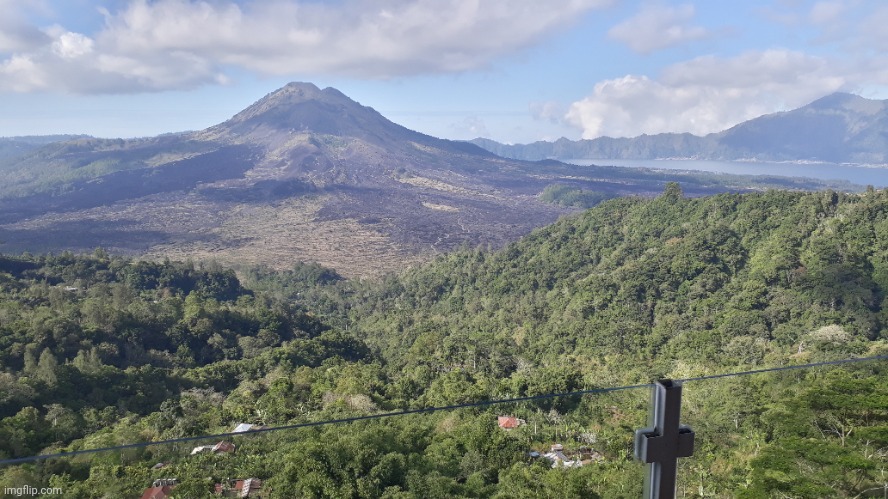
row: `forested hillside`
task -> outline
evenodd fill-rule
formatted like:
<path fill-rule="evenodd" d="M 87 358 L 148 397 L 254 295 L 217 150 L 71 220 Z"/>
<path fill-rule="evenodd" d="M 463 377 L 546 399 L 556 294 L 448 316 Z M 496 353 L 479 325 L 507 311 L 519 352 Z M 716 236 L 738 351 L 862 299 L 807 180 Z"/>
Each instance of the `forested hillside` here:
<path fill-rule="evenodd" d="M 847 353 L 864 353 L 873 340 L 884 339 L 888 320 L 885 311 L 888 274 L 888 192 L 872 190 L 862 195 L 847 195 L 829 191 L 810 194 L 775 191 L 751 195 L 726 194 L 696 199 L 683 198 L 679 186 L 673 184 L 657 199 L 620 198 L 536 232 L 500 252 L 466 251 L 446 255 L 438 261 L 372 287 L 368 300 L 351 300 L 351 318 L 388 360 L 409 365 L 413 360 L 448 368 L 470 365 L 473 357 L 485 359 L 479 369 L 497 376 L 509 375 L 509 363 L 521 359 L 535 365 L 575 366 L 580 372 L 613 373 L 607 358 L 615 356 L 623 367 L 630 358 L 637 372 L 619 372 L 620 381 L 650 380 L 654 376 L 676 376 L 676 360 L 695 371 L 709 371 L 713 366 L 757 365 L 782 360 L 789 351 L 811 356 L 815 331 L 828 325 L 840 329 Z"/>
<path fill-rule="evenodd" d="M 321 266 L 300 263 L 284 273 L 256 267 L 234 271 L 211 264 L 135 261 L 104 255 L 0 256 L 0 458 L 230 431 L 236 423 L 284 425 L 418 408 L 649 382 L 662 377 L 678 378 L 888 353 L 888 192 L 871 190 L 862 194 L 772 192 L 687 199 L 675 183 L 656 199 L 618 198 L 536 232 L 498 252 L 464 249 L 399 275 L 377 280 L 348 280 Z M 233 454 L 189 453 L 199 442 L 124 450 L 0 468 L 0 484 L 62 487 L 70 497 L 136 497 L 157 478 L 177 477 L 174 497 L 204 497 L 226 479 L 258 477 L 269 497 L 639 497 L 643 468 L 631 458 L 632 431 L 646 424 L 649 391 L 637 389 L 602 395 L 565 397 L 236 437 Z M 686 497 L 856 497 L 881 494 L 888 468 L 888 382 L 884 361 L 686 384 L 684 418 L 698 431 L 697 453 L 683 464 L 680 487 Z M 547 459 L 528 457 L 530 451 L 545 452 L 556 442 L 585 466 L 553 469 Z M 526 423 L 510 431 L 497 427 L 497 415 L 515 416 Z"/>

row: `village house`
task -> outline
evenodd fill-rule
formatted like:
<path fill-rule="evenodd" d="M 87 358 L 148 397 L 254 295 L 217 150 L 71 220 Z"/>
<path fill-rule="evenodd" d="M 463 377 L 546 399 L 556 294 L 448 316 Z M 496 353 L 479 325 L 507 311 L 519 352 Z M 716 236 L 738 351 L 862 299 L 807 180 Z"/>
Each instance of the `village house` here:
<path fill-rule="evenodd" d="M 225 484 L 219 483 L 215 484 L 215 494 L 225 497 L 233 497 L 246 498 L 248 497 L 259 498 L 263 497 L 262 484 L 262 480 L 255 478 L 248 478 L 246 479 L 230 481 Z"/>
<path fill-rule="evenodd" d="M 509 430 L 517 428 L 522 425 L 526 424 L 525 420 L 510 416 L 498 416 L 498 426 L 503 429 Z"/>
<path fill-rule="evenodd" d="M 165 499 L 169 498 L 173 490 L 174 486 L 163 486 L 161 487 L 151 487 L 144 490 L 142 495 L 140 499 Z"/>
<path fill-rule="evenodd" d="M 579 458 L 584 466 L 585 464 L 596 463 L 604 460 L 604 456 L 599 452 L 592 448 L 586 447 L 581 447 L 579 450 Z"/>
<path fill-rule="evenodd" d="M 174 478 L 168 478 L 166 479 L 158 479 L 153 482 L 152 486 L 144 490 L 140 498 L 141 499 L 166 499 L 170 497 L 173 490 L 179 481 Z"/>
<path fill-rule="evenodd" d="M 202 446 L 198 446 L 192 449 L 192 450 L 189 455 L 195 455 L 204 452 L 209 451 L 214 447 L 211 445 L 206 445 Z"/>
<path fill-rule="evenodd" d="M 264 429 L 266 427 L 259 425 L 244 423 L 238 423 L 232 431 L 232 433 L 240 433 L 258 430 Z"/>
<path fill-rule="evenodd" d="M 563 452 L 563 445 L 559 444 L 553 444 L 550 449 L 550 452 L 543 454 L 543 457 L 549 460 L 552 464 L 552 468 L 563 467 L 570 468 L 583 466 L 583 462 L 579 459 L 571 460 Z"/>
<path fill-rule="evenodd" d="M 225 441 L 221 441 L 213 445 L 208 445 L 200 446 L 193 448 L 190 454 L 193 455 L 204 452 L 211 452 L 214 454 L 235 452 L 235 445 L 229 442 Z"/>

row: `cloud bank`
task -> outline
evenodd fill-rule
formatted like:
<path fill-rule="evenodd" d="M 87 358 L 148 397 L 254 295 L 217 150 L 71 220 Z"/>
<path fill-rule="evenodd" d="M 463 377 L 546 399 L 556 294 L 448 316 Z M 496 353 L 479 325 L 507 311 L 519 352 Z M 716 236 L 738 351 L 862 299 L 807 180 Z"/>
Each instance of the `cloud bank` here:
<path fill-rule="evenodd" d="M 569 123 L 582 130 L 583 138 L 591 139 L 601 136 L 625 137 L 668 132 L 688 132 L 700 135 L 723 130 L 740 122 L 780 109 L 796 108 L 829 93 L 840 90 L 853 91 L 865 82 L 888 81 L 885 65 L 872 60 L 862 61 L 844 61 L 780 49 L 753 51 L 729 58 L 706 56 L 667 66 L 656 79 L 635 75 L 603 81 L 595 85 L 590 95 L 572 104 L 564 117 Z"/>
<path fill-rule="evenodd" d="M 860 92 L 888 86 L 888 32 L 884 28 L 888 22 L 888 8 L 876 2 L 820 0 L 807 2 L 780 2 L 758 9 L 761 25 L 735 26 L 718 33 L 694 26 L 695 8 L 691 5 L 668 6 L 649 4 L 632 17 L 608 31 L 609 38 L 622 42 L 638 53 L 649 54 L 665 48 L 704 38 L 717 38 L 716 34 L 730 37 L 745 30 L 777 28 L 797 38 L 801 49 L 778 47 L 749 50 L 738 54 L 706 55 L 665 66 L 655 74 L 630 74 L 597 82 L 588 95 L 570 105 L 563 119 L 580 130 L 584 139 L 604 136 L 627 137 L 668 132 L 688 132 L 700 135 L 724 130 L 738 123 L 767 113 L 799 107 L 834 91 Z"/>
<path fill-rule="evenodd" d="M 582 13 L 611 4 L 611 0 L 566 0 L 557 7 L 534 0 L 442 0 L 434 2 L 410 0 L 319 2 L 304 0 L 280 0 L 260 1 L 132 0 L 116 11 L 100 10 L 106 22 L 97 33 L 77 33 L 62 26 L 36 27 L 28 24 L 22 1 L 0 0 L 5 12 L 0 24 L 0 90 L 12 91 L 59 90 L 75 93 L 137 92 L 187 88 L 226 81 L 226 70 L 240 68 L 266 75 L 300 75 L 327 74 L 376 79 L 444 72 L 459 72 L 485 67 L 495 58 L 528 47 L 546 35 L 572 23 Z"/>

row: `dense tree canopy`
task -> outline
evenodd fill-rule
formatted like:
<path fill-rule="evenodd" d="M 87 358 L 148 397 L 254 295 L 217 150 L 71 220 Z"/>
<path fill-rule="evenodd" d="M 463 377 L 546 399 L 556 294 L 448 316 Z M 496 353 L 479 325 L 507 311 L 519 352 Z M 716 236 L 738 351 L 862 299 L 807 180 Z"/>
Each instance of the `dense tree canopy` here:
<path fill-rule="evenodd" d="M 464 249 L 398 275 L 370 281 L 347 280 L 317 264 L 299 263 L 285 273 L 264 268 L 225 269 L 213 263 L 139 261 L 107 255 L 0 256 L 0 458 L 230 431 L 236 423 L 285 425 L 408 409 L 648 382 L 661 377 L 681 378 L 752 368 L 885 354 L 888 320 L 888 192 L 871 190 L 863 194 L 770 192 L 687 199 L 676 184 L 656 199 L 619 198 L 540 230 L 498 251 Z M 135 497 L 156 478 L 177 477 L 179 497 L 202 497 L 228 478 L 258 477 L 272 497 L 638 497 L 643 468 L 631 458 L 632 432 L 647 423 L 648 390 L 636 389 L 601 395 L 575 396 L 238 437 L 232 455 L 190 454 L 191 444 L 164 445 L 0 468 L 0 484 L 63 487 L 69 497 Z M 684 416 L 698 433 L 697 453 L 681 465 L 680 486 L 685 496 L 810 497 L 871 495 L 885 486 L 888 463 L 888 387 L 884 361 L 687 383 Z M 588 464 L 579 468 L 555 468 L 527 453 L 548 451 L 555 442 Z M 510 432 L 497 427 L 497 414 L 519 417 L 525 424 Z"/>

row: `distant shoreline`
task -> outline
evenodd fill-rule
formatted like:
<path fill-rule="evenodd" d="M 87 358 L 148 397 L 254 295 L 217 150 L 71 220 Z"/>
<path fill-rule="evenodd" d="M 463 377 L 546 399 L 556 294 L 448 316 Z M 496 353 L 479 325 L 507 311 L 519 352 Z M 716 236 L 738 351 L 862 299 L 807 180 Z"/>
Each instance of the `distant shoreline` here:
<path fill-rule="evenodd" d="M 638 167 L 675 171 L 677 170 L 746 175 L 792 177 L 790 178 L 811 178 L 821 180 L 842 180 L 859 185 L 872 185 L 879 188 L 888 188 L 888 164 L 862 164 L 821 162 L 810 160 L 776 161 L 764 161 L 751 159 L 737 160 L 717 160 L 686 158 L 632 159 L 589 159 L 574 158 L 559 161 L 571 164 L 586 166 L 594 165 L 601 166 Z"/>
<path fill-rule="evenodd" d="M 853 163 L 849 162 L 837 163 L 815 160 L 762 160 L 753 158 L 731 159 L 706 159 L 695 157 L 665 157 L 641 159 L 611 158 L 575 158 L 563 159 L 555 157 L 548 158 L 549 159 L 574 164 L 580 164 L 576 162 L 634 161 L 674 161 L 697 162 L 714 162 L 760 164 L 762 165 L 773 164 L 804 165 L 832 165 L 846 167 L 865 168 L 888 169 L 888 163 Z"/>

